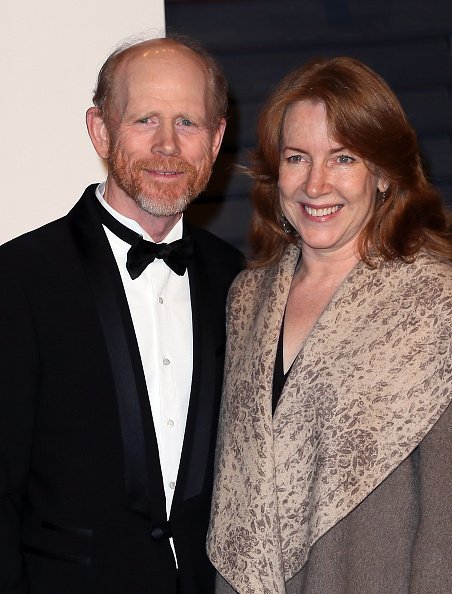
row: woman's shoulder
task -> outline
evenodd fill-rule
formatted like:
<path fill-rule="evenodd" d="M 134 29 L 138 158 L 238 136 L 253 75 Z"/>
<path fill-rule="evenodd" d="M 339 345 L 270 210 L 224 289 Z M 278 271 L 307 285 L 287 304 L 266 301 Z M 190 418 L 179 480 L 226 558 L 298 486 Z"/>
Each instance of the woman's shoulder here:
<path fill-rule="evenodd" d="M 452 262 L 438 258 L 426 251 L 421 251 L 412 262 L 406 262 L 401 260 L 397 260 L 384 263 L 383 270 L 386 270 L 386 275 L 392 279 L 397 278 L 401 285 L 417 287 L 417 292 L 425 287 L 426 291 L 432 283 L 439 286 L 443 286 L 445 290 L 452 291 Z"/>
<path fill-rule="evenodd" d="M 450 276 L 452 275 L 452 261 L 442 258 L 438 257 L 431 253 L 421 249 L 415 261 L 420 268 L 427 267 L 435 271 L 439 271 L 443 274 Z"/>
<path fill-rule="evenodd" d="M 234 281 L 232 286 L 239 290 L 246 288 L 248 291 L 254 287 L 260 287 L 274 279 L 277 274 L 278 265 L 268 265 L 261 267 L 255 267 L 249 266 L 238 274 Z"/>
<path fill-rule="evenodd" d="M 254 317 L 259 309 L 264 306 L 267 301 L 272 298 L 275 291 L 275 287 L 280 285 L 281 279 L 280 262 L 262 267 L 250 267 L 240 272 L 233 282 L 230 289 L 228 297 L 228 311 L 242 317 Z"/>
<path fill-rule="evenodd" d="M 449 319 L 452 314 L 452 264 L 446 260 L 442 260 L 427 252 L 421 251 L 413 262 L 395 262 L 386 267 L 387 273 L 386 281 L 392 292 L 396 292 L 398 297 L 397 301 L 405 309 L 413 309 L 417 314 L 438 319 Z"/>
<path fill-rule="evenodd" d="M 433 286 L 441 288 L 444 295 L 452 296 L 452 262 L 438 258 L 427 252 L 421 251 L 410 267 L 412 280 L 417 283 L 427 291 Z"/>
<path fill-rule="evenodd" d="M 260 289 L 272 284 L 276 281 L 291 282 L 294 269 L 299 258 L 300 252 L 298 248 L 294 246 L 289 246 L 281 258 L 263 266 L 254 266 L 250 265 L 237 276 L 233 285 L 239 289 L 245 288 L 250 289 L 254 287 Z"/>
<path fill-rule="evenodd" d="M 263 283 L 266 277 L 265 269 L 261 268 L 258 269 L 248 268 L 239 273 L 234 280 L 229 291 L 228 301 L 229 307 L 233 306 L 243 308 L 254 307 L 262 290 Z"/>
<path fill-rule="evenodd" d="M 247 267 L 238 274 L 235 279 L 232 286 L 239 288 L 247 286 L 256 285 L 262 282 L 266 275 L 266 268 L 253 268 Z"/>

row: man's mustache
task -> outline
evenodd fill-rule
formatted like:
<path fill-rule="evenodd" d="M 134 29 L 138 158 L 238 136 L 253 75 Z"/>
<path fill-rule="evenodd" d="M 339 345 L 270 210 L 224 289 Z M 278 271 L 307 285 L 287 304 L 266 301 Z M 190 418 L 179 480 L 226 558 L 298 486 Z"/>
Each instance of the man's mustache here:
<path fill-rule="evenodd" d="M 155 157 L 151 159 L 140 159 L 133 164 L 133 168 L 137 171 L 147 170 L 150 171 L 164 172 L 185 173 L 191 173 L 196 174 L 196 170 L 195 167 L 183 159 L 176 157 Z"/>

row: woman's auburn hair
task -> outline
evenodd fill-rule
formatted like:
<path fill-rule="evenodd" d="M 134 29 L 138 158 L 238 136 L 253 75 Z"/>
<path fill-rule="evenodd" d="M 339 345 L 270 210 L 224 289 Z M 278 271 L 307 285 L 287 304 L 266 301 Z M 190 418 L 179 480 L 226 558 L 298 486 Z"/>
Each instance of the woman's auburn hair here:
<path fill-rule="evenodd" d="M 360 61 L 346 56 L 330 59 L 314 59 L 286 76 L 271 95 L 260 114 L 257 128 L 258 144 L 251 156 L 251 166 L 248 171 L 254 180 L 251 196 L 254 207 L 250 233 L 251 254 L 250 265 L 258 267 L 280 260 L 288 243 L 297 243 L 297 235 L 285 233 L 282 227 L 278 182 L 284 119 L 289 107 L 300 100 L 324 104 L 330 137 L 365 160 L 370 170 L 379 172 L 389 184 L 384 199 L 376 199 L 374 214 L 358 237 L 357 246 L 361 259 L 370 266 L 375 266 L 378 259 L 412 261 L 422 248 L 440 257 L 452 260 L 452 244 L 451 221 L 444 208 L 440 192 L 427 181 L 421 162 L 416 135 L 398 99 L 381 77 Z"/>

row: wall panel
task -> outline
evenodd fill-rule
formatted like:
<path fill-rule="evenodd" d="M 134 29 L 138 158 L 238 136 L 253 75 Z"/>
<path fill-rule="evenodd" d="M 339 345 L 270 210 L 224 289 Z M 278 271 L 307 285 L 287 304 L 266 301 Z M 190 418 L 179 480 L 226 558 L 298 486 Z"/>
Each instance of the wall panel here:
<path fill-rule="evenodd" d="M 350 55 L 365 61 L 386 79 L 398 95 L 417 131 L 424 159 L 432 180 L 442 191 L 445 201 L 452 205 L 452 4 L 449 0 L 345 0 L 340 2 L 329 0 L 223 0 L 166 0 L 166 22 L 168 30 L 188 34 L 200 40 L 220 61 L 230 84 L 231 111 L 225 140 L 212 181 L 202 201 L 191 209 L 194 219 L 201 218 L 211 229 L 246 250 L 246 236 L 250 212 L 248 196 L 250 181 L 234 169 L 234 163 L 247 164 L 249 151 L 254 146 L 256 117 L 264 99 L 284 74 L 314 56 Z"/>
<path fill-rule="evenodd" d="M 2 185 L 0 227 L 0 243 L 66 213 L 75 202 L 87 184 L 104 179 L 105 173 L 102 164 L 95 153 L 85 129 L 85 111 L 90 105 L 97 72 L 106 57 L 119 41 L 136 33 L 163 34 L 165 29 L 163 0 L 130 0 L 125 3 L 119 0 L 47 0 L 40 2 L 33 0 L 19 0 L 15 2 L 4 2 L 0 24 L 0 48 L 2 80 L 0 107 L 2 118 L 2 140 L 0 150 L 0 166 Z"/>

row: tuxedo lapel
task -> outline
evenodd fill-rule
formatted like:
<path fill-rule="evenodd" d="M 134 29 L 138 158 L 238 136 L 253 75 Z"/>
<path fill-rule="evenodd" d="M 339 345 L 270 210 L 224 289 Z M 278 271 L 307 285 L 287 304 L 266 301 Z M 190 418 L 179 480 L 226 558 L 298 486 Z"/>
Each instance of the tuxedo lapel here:
<path fill-rule="evenodd" d="M 68 222 L 94 297 L 110 360 L 117 400 L 123 448 L 126 499 L 128 507 L 137 513 L 149 517 L 156 524 L 166 517 L 164 492 L 157 443 L 140 356 L 126 297 L 116 264 L 94 203 L 95 185 L 87 189 L 79 202 L 68 215 Z M 214 310 L 215 302 L 209 280 L 212 272 L 206 263 L 206 255 L 196 241 L 196 230 L 189 229 L 194 241 L 194 255 L 188 266 L 191 299 L 193 334 L 193 373 L 189 407 L 185 435 L 173 505 L 199 495 L 205 487 L 207 472 L 212 462 L 213 434 L 217 420 L 216 356 L 225 343 L 218 337 L 216 318 L 225 312 Z M 184 223 L 184 236 L 189 226 Z"/>
<path fill-rule="evenodd" d="M 212 431 L 216 413 L 215 392 L 215 362 L 217 346 L 215 339 L 215 330 L 213 304 L 209 280 L 212 271 L 207 270 L 204 257 L 190 227 L 184 223 L 184 235 L 190 233 L 194 241 L 194 255 L 188 266 L 193 326 L 193 373 L 189 408 L 184 441 L 176 490 L 173 505 L 200 494 L 205 484 L 205 478 L 209 463 L 209 457 L 212 447 Z"/>
<path fill-rule="evenodd" d="M 164 511 L 164 498 L 156 438 L 151 416 L 142 366 L 131 318 L 119 273 L 93 201 L 95 186 L 90 186 L 68 216 L 69 225 L 92 289 L 110 360 L 116 393 L 123 449 L 126 500 L 129 507 L 137 513 L 148 517 L 155 514 L 158 519 Z M 149 470 L 161 480 L 149 481 Z M 146 448 L 146 441 L 151 445 Z"/>

